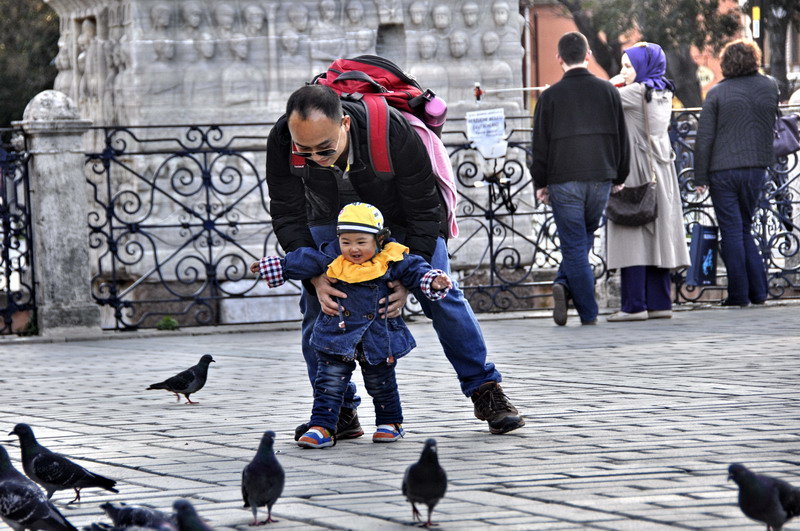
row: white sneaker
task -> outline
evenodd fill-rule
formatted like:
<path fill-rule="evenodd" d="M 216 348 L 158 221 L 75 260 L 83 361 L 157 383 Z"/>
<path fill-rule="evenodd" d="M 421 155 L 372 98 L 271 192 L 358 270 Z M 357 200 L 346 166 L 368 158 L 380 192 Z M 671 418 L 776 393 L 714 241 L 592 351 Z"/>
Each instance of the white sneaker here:
<path fill-rule="evenodd" d="M 642 321 L 648 319 L 648 312 L 644 311 L 632 313 L 619 311 L 607 316 L 607 321 L 611 322 L 634 321 Z"/>
<path fill-rule="evenodd" d="M 672 310 L 658 310 L 654 311 L 648 310 L 647 313 L 649 319 L 668 319 L 672 318 Z"/>

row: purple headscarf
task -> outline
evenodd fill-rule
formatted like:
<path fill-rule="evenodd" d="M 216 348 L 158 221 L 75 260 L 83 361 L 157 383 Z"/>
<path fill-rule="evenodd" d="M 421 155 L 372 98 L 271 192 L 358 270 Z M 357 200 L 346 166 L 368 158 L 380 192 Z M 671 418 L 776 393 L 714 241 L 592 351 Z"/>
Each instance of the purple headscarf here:
<path fill-rule="evenodd" d="M 625 50 L 636 73 L 636 77 L 634 81 L 656 90 L 664 90 L 664 89 L 675 90 L 672 82 L 664 77 L 666 73 L 666 58 L 662 49 L 658 44 L 641 42 Z"/>

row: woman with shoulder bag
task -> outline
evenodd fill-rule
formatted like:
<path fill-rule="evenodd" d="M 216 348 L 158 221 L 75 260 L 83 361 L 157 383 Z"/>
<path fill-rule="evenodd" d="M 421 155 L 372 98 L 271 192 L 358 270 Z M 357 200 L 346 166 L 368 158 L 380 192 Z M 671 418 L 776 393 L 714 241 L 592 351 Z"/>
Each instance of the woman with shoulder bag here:
<path fill-rule="evenodd" d="M 751 231 L 753 217 L 766 183 L 768 167 L 774 163 L 773 139 L 778 106 L 778 89 L 774 80 L 758 73 L 762 53 L 754 41 L 739 39 L 725 45 L 721 55 L 721 67 L 724 79 L 708 91 L 699 119 L 694 154 L 694 180 L 697 192 L 704 193 L 708 187 L 721 235 L 721 257 L 726 266 L 728 282 L 728 296 L 721 304 L 725 306 L 745 306 L 764 303 L 769 294 L 764 263 Z"/>
<path fill-rule="evenodd" d="M 670 270 L 689 265 L 690 261 L 686 241 L 680 192 L 674 162 L 674 156 L 667 130 L 671 119 L 673 84 L 666 77 L 666 56 L 659 45 L 641 42 L 625 50 L 620 74 L 610 80 L 619 87 L 631 149 L 630 173 L 623 187 L 641 186 L 654 181 L 657 210 L 656 220 L 638 226 L 624 225 L 608 219 L 608 268 L 621 271 L 621 310 L 609 316 L 607 321 L 635 321 L 659 318 L 672 318 L 672 308 Z"/>

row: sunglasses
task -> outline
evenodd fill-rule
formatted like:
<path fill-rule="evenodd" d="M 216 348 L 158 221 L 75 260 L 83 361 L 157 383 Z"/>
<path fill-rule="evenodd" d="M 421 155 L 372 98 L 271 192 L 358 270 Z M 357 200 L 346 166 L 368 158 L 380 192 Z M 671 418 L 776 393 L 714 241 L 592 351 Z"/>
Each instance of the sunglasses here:
<path fill-rule="evenodd" d="M 335 144 L 334 147 L 326 149 L 319 151 L 312 152 L 292 151 L 292 155 L 304 158 L 310 158 L 314 156 L 325 158 L 329 157 L 333 155 L 337 152 L 339 143 L 341 139 L 341 135 L 339 135 Z M 294 143 L 292 147 L 296 147 Z"/>

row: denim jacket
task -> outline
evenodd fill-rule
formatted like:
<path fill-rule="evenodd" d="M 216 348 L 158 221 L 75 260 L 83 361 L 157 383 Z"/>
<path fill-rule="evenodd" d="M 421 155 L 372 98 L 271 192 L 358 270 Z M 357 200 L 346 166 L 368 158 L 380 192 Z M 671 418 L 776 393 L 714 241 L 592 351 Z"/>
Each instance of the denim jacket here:
<path fill-rule="evenodd" d="M 442 270 L 435 270 L 422 258 L 416 255 L 406 254 L 401 261 L 391 262 L 387 271 L 382 277 L 359 283 L 336 282 L 335 287 L 348 295 L 339 303 L 345 308 L 341 313 L 342 317 L 327 315 L 321 312 L 315 324 L 311 339 L 311 346 L 323 352 L 351 359 L 355 357 L 357 344 L 361 341 L 365 359 L 372 365 L 378 364 L 390 358 L 396 359 L 405 355 L 417 345 L 402 318 L 380 319 L 378 300 L 389 296 L 391 289 L 387 286 L 387 281 L 396 280 L 411 290 L 419 287 L 430 300 L 438 300 L 446 296 L 448 290 L 437 291 L 431 288 L 430 283 L 436 276 L 443 274 Z M 319 250 L 307 247 L 300 248 L 287 254 L 284 258 L 266 257 L 261 259 L 261 274 L 272 288 L 282 284 L 287 280 L 305 280 L 325 273 L 329 264 L 340 254 L 338 241 L 322 244 Z M 344 322 L 344 329 L 339 325 Z"/>

